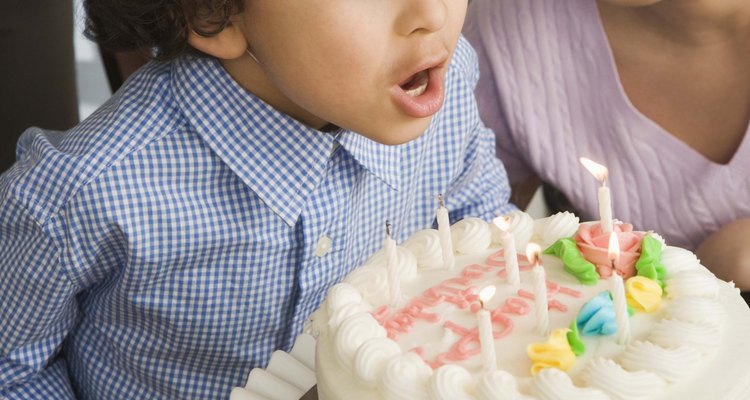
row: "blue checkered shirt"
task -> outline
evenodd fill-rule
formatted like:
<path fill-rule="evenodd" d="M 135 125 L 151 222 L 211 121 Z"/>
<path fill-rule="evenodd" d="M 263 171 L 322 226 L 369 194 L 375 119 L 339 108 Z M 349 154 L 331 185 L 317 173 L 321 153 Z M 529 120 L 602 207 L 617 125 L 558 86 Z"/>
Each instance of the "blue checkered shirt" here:
<path fill-rule="evenodd" d="M 474 54 L 462 38 L 447 75 L 447 102 L 421 137 L 401 146 L 384 146 L 348 130 L 326 133 L 307 128 L 246 92 L 213 59 L 185 57 L 166 63 L 150 63 L 87 120 L 65 134 L 30 128 L 19 142 L 17 163 L 0 178 L 0 399 L 190 399 L 227 398 L 232 386 L 242 386 L 251 368 L 265 365 L 274 349 L 289 349 L 305 320 L 323 299 L 327 289 L 383 245 L 385 220 L 391 221 L 397 242 L 434 223 L 437 193 L 444 193 L 453 221 L 469 215 L 487 218 L 512 210 L 504 169 L 494 156 L 494 135 L 481 124 L 472 92 L 479 74 Z M 332 239 L 330 252 L 314 251 L 323 237 Z"/>

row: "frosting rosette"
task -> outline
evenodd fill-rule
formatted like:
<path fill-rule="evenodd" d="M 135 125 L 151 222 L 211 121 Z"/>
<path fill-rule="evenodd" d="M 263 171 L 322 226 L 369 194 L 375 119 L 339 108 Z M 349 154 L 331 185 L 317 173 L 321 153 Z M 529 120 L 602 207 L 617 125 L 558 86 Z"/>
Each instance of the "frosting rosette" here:
<path fill-rule="evenodd" d="M 577 328 L 581 335 L 585 336 L 604 335 L 612 335 L 617 331 L 616 316 L 614 309 L 614 304 L 610 293 L 605 291 L 594 297 L 583 305 L 576 319 Z"/>
<path fill-rule="evenodd" d="M 715 326 L 719 329 L 723 327 L 728 317 L 728 313 L 723 303 L 718 299 L 695 297 L 682 297 L 672 302 L 666 310 L 666 315 L 670 318 L 688 322 L 709 324 Z"/>
<path fill-rule="evenodd" d="M 487 249 L 491 245 L 492 235 L 489 224 L 485 221 L 479 218 L 470 217 L 461 220 L 451 226 L 451 234 L 454 251 L 460 254 L 473 254 Z"/>
<path fill-rule="evenodd" d="M 579 218 L 572 213 L 566 211 L 557 213 L 546 218 L 544 226 L 545 226 L 544 232 L 542 236 L 542 242 L 545 247 L 550 245 L 562 238 L 567 238 L 573 236 L 576 232 L 579 226 Z"/>
<path fill-rule="evenodd" d="M 609 255 L 609 245 L 610 233 L 602 231 L 601 225 L 598 221 L 580 224 L 578 231 L 574 237 L 579 249 L 584 257 L 596 266 L 598 274 L 602 277 L 608 277 L 612 275 L 612 267 Z M 613 225 L 613 231 L 617 238 L 620 248 L 620 255 L 618 260 L 615 264 L 615 269 L 626 279 L 636 274 L 635 264 L 639 258 L 642 239 L 645 233 L 634 231 L 631 224 L 622 223 Z"/>
<path fill-rule="evenodd" d="M 696 255 L 690 251 L 682 248 L 670 246 L 666 246 L 663 250 L 661 256 L 661 261 L 666 267 L 666 278 L 670 278 L 683 271 L 694 270 L 698 270 L 702 268 Z"/>
<path fill-rule="evenodd" d="M 625 284 L 627 301 L 629 305 L 638 310 L 649 313 L 654 311 L 660 307 L 663 291 L 661 287 L 656 281 L 640 276 L 636 276 L 628 279 Z"/>
<path fill-rule="evenodd" d="M 531 374 L 534 375 L 547 368 L 555 368 L 566 371 L 570 369 L 575 363 L 576 357 L 568 343 L 567 336 L 567 329 L 557 329 L 552 332 L 548 340 L 543 343 L 533 343 L 528 345 L 527 350 L 527 354 L 532 361 Z"/>
<path fill-rule="evenodd" d="M 426 229 L 417 232 L 410 238 L 401 245 L 413 253 L 416 258 L 418 267 L 423 269 L 438 268 L 443 267 L 442 249 L 440 241 L 439 232 L 434 229 Z"/>
<path fill-rule="evenodd" d="M 580 388 L 575 386 L 567 374 L 555 368 L 549 368 L 541 371 L 533 378 L 533 390 L 535 395 L 542 400 L 607 400 L 610 398 L 598 389 L 590 388 Z"/>
<path fill-rule="evenodd" d="M 633 372 L 627 371 L 612 360 L 601 357 L 598 357 L 590 362 L 585 368 L 582 373 L 582 379 L 590 386 L 598 388 L 615 400 L 637 400 L 651 397 L 656 393 L 667 385 L 666 381 L 654 373 L 646 371 L 637 371 Z"/>
<path fill-rule="evenodd" d="M 376 338 L 385 338 L 387 334 L 385 329 L 377 322 L 371 314 L 367 313 L 359 313 L 348 317 L 342 322 L 335 335 L 336 339 L 334 349 L 337 360 L 343 368 L 349 371 L 353 370 L 354 357 L 355 353 L 362 344 L 369 339 Z"/>
<path fill-rule="evenodd" d="M 417 260 L 414 254 L 409 250 L 401 246 L 396 246 L 396 268 L 402 281 L 407 281 L 413 279 L 417 276 Z M 365 263 L 364 267 L 380 267 L 385 269 L 387 265 L 385 250 L 382 249 L 377 252 Z"/>
<path fill-rule="evenodd" d="M 508 231 L 513 234 L 515 244 L 517 249 L 523 249 L 534 234 L 534 219 L 528 214 L 518 209 L 507 214 L 506 216 L 508 220 Z M 496 244 L 502 244 L 502 233 L 498 227 L 491 223 L 492 238 L 492 242 Z"/>
<path fill-rule="evenodd" d="M 687 322 L 676 320 L 665 319 L 656 324 L 656 325 L 649 335 L 648 340 L 653 343 L 661 346 L 667 348 L 677 347 L 681 345 L 687 345 L 695 348 L 705 354 L 712 352 L 718 345 L 719 332 L 716 326 L 707 324 Z"/>
<path fill-rule="evenodd" d="M 706 271 L 700 270 L 687 270 L 679 273 L 672 277 L 667 279 L 666 287 L 667 297 L 671 298 L 690 297 L 719 298 L 719 284 L 713 275 Z"/>
<path fill-rule="evenodd" d="M 498 370 L 483 374 L 478 383 L 476 388 L 477 396 L 480 400 L 521 400 L 529 398 L 519 393 L 517 387 L 517 383 L 515 377 L 506 371 Z"/>
<path fill-rule="evenodd" d="M 389 302 L 389 290 L 387 272 L 384 267 L 376 266 L 359 267 L 344 278 L 344 282 L 349 284 L 358 289 L 366 301 L 371 304 L 383 304 Z"/>
<path fill-rule="evenodd" d="M 390 359 L 387 363 L 384 371 L 378 386 L 380 391 L 386 399 L 403 400 L 428 400 L 429 398 L 427 387 L 432 374 L 432 370 L 418 355 L 411 352 L 408 352 Z"/>
<path fill-rule="evenodd" d="M 428 388 L 430 399 L 439 400 L 473 400 L 474 398 L 470 393 L 473 382 L 473 379 L 470 373 L 462 367 L 454 364 L 448 364 L 442 366 L 435 371 L 430 381 Z"/>
<path fill-rule="evenodd" d="M 402 353 L 401 348 L 393 341 L 386 338 L 370 338 L 362 343 L 355 353 L 354 360 L 354 370 L 355 376 L 359 383 L 366 387 L 371 388 L 375 388 L 388 360 Z"/>
<path fill-rule="evenodd" d="M 701 354 L 694 348 L 689 346 L 683 345 L 673 348 L 664 348 L 650 342 L 637 341 L 628 345 L 625 351 L 621 353 L 618 360 L 625 369 L 632 371 L 644 370 L 653 372 L 669 382 L 675 382 L 680 380 L 692 373 L 694 368 L 699 365 Z"/>

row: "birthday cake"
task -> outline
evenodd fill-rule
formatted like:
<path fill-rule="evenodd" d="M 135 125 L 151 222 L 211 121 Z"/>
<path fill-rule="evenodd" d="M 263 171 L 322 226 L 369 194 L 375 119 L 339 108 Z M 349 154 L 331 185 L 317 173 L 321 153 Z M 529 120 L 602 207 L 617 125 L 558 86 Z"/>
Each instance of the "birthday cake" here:
<path fill-rule="evenodd" d="M 494 224 L 470 217 L 449 227 L 451 254 L 443 254 L 446 238 L 433 229 L 421 231 L 389 250 L 387 245 L 328 292 L 327 298 L 312 318 L 309 328 L 317 337 L 316 372 L 318 395 L 321 400 L 413 399 L 750 399 L 750 311 L 733 284 L 717 279 L 687 250 L 666 245 L 658 234 L 634 231 L 631 225 L 615 221 L 609 233 L 597 222 L 582 223 L 570 212 L 535 220 L 523 212 L 515 212 Z M 542 251 L 538 254 L 529 243 L 537 243 Z"/>

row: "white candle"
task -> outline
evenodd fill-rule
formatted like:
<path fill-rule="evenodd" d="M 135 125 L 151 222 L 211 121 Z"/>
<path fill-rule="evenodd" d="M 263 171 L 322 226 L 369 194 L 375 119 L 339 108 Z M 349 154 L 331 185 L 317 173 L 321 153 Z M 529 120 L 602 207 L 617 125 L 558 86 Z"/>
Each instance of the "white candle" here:
<path fill-rule="evenodd" d="M 494 339 L 492 322 L 490 312 L 486 310 L 484 304 L 495 295 L 495 286 L 487 286 L 479 292 L 479 297 L 481 308 L 476 314 L 478 326 L 483 370 L 486 372 L 492 372 L 497 370 L 497 361 L 496 357 Z"/>
<path fill-rule="evenodd" d="M 444 203 L 442 195 L 438 195 L 439 206 L 436 212 L 436 217 L 438 225 L 439 236 L 441 244 L 444 268 L 447 269 L 453 269 L 454 265 L 454 257 L 448 210 L 444 207 Z"/>
<path fill-rule="evenodd" d="M 612 231 L 612 208 L 610 190 L 607 185 L 608 169 L 605 167 L 585 157 L 581 157 L 579 160 L 584 166 L 596 179 L 600 181 L 601 185 L 598 191 L 598 205 L 601 227 L 603 232 L 607 233 Z"/>
<path fill-rule="evenodd" d="M 541 264 L 539 256 L 541 250 L 539 245 L 530 242 L 527 246 L 527 258 L 532 265 L 534 297 L 537 325 L 537 330 L 540 335 L 545 336 L 549 335 L 549 325 L 548 302 L 547 296 L 546 275 L 544 268 Z"/>
<path fill-rule="evenodd" d="M 611 232 L 609 243 L 609 258 L 612 264 L 613 273 L 612 278 L 612 291 L 617 328 L 617 342 L 620 344 L 625 344 L 629 342 L 631 337 L 629 314 L 628 315 L 627 304 L 623 279 L 615 268 L 615 264 L 619 258 L 620 252 L 619 243 L 615 234 Z"/>
<path fill-rule="evenodd" d="M 508 230 L 509 226 L 507 219 L 507 217 L 498 217 L 493 220 L 493 223 L 502 231 L 502 240 L 507 278 L 508 283 L 514 286 L 518 286 L 520 283 L 519 267 L 518 262 L 514 235 Z"/>
<path fill-rule="evenodd" d="M 398 264 L 397 266 L 396 244 L 390 234 L 390 224 L 386 221 L 386 237 L 384 243 L 384 247 L 386 259 L 386 265 L 389 288 L 389 294 L 391 305 L 396 306 L 401 296 L 399 271 L 397 270 Z"/>

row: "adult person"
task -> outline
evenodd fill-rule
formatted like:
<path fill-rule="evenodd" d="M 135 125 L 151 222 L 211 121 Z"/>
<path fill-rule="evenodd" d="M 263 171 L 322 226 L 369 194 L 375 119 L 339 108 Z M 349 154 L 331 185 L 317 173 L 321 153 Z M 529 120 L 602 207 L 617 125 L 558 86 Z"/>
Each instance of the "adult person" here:
<path fill-rule="evenodd" d="M 558 189 L 585 219 L 597 219 L 596 181 L 578 162 L 581 155 L 608 166 L 615 218 L 633 223 L 637 229 L 653 229 L 664 236 L 668 244 L 693 249 L 705 265 L 722 279 L 733 280 L 743 291 L 750 288 L 750 137 L 747 133 L 750 106 L 750 1 L 738 0 L 472 0 L 464 33 L 479 53 L 481 77 L 477 90 L 481 116 L 497 134 L 497 153 L 508 170 L 516 204 L 522 208 L 541 181 Z"/>

